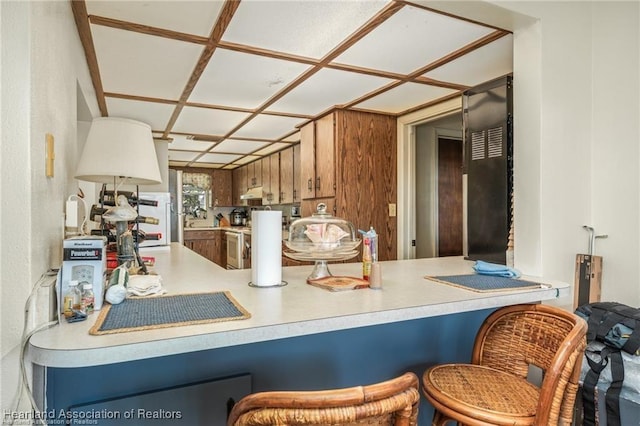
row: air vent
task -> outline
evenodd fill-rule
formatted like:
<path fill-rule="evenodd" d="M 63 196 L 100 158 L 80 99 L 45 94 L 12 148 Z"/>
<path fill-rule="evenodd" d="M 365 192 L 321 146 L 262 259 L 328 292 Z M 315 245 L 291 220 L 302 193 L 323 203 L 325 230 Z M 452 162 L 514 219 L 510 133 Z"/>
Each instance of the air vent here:
<path fill-rule="evenodd" d="M 484 159 L 486 157 L 484 140 L 485 138 L 485 131 L 471 132 L 471 159 L 472 161 Z"/>
<path fill-rule="evenodd" d="M 503 154 L 503 141 L 502 137 L 503 133 L 503 127 L 498 127 L 496 128 L 488 129 L 488 157 L 491 158 L 501 157 Z"/>

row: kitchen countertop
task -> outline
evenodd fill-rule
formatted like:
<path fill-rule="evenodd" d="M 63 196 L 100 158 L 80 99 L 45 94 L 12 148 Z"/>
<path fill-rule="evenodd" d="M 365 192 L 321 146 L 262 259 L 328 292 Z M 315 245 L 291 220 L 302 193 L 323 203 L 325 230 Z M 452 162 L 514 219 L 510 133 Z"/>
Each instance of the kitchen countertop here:
<path fill-rule="evenodd" d="M 331 292 L 306 284 L 306 278 L 312 270 L 311 266 L 284 267 L 281 276 L 289 285 L 275 288 L 256 288 L 248 286 L 252 270 L 226 270 L 177 243 L 172 243 L 170 247 L 162 247 L 141 249 L 141 254 L 156 257 L 156 264 L 153 270 L 162 276 L 163 285 L 169 294 L 208 292 L 229 290 L 234 298 L 252 315 L 250 319 L 96 336 L 88 334 L 98 314 L 93 314 L 87 321 L 69 324 L 64 321 L 58 326 L 36 333 L 31 339 L 27 355 L 34 364 L 55 367 L 80 367 L 102 365 L 299 336 L 498 307 L 512 304 L 534 302 L 564 297 L 570 295 L 568 283 L 525 277 L 549 285 L 535 290 L 478 293 L 426 280 L 424 275 L 448 275 L 472 273 L 473 262 L 455 257 L 380 262 L 383 273 L 383 288 L 379 290 L 365 289 L 337 292 Z M 360 263 L 330 264 L 330 271 L 335 275 L 361 276 Z"/>

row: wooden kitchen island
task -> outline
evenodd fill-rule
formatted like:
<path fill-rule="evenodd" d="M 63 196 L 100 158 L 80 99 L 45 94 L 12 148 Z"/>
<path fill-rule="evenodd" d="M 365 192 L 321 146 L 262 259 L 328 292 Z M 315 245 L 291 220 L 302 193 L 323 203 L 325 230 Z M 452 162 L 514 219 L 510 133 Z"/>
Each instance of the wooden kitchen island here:
<path fill-rule="evenodd" d="M 252 270 L 225 270 L 175 242 L 170 248 L 147 249 L 142 253 L 157 257 L 155 271 L 161 275 L 168 294 L 227 291 L 252 315 L 250 319 L 96 336 L 88 334 L 96 315 L 81 323 L 64 323 L 32 336 L 28 353 L 29 360 L 33 363 L 35 393 L 46 400 L 46 410 L 63 410 L 85 403 L 151 392 L 206 380 L 251 374 L 252 392 L 273 389 L 314 389 L 371 383 L 410 371 L 420 374 L 429 365 L 441 361 L 468 361 L 474 336 L 481 322 L 491 310 L 501 306 L 569 297 L 569 286 L 564 283 L 528 278 L 548 285 L 534 290 L 490 293 L 478 293 L 426 280 L 424 275 L 451 275 L 473 273 L 472 263 L 459 257 L 382 262 L 383 286 L 381 290 L 364 289 L 340 292 L 332 292 L 305 284 L 312 266 L 284 267 L 282 277 L 289 285 L 276 288 L 256 288 L 248 286 Z M 330 265 L 333 275 L 361 276 L 360 264 Z M 432 412 L 424 400 L 421 405 L 420 424 L 427 424 Z"/>

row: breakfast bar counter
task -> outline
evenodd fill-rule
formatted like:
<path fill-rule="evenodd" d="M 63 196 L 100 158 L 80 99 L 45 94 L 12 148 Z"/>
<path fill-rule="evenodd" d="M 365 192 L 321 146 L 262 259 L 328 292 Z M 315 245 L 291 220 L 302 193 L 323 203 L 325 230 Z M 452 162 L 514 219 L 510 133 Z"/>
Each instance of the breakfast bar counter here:
<path fill-rule="evenodd" d="M 306 284 L 312 266 L 284 267 L 281 275 L 287 286 L 260 288 L 249 286 L 251 270 L 225 270 L 177 243 L 167 247 L 144 250 L 143 255 L 155 257 L 154 272 L 160 275 L 167 295 L 227 291 L 251 316 L 246 319 L 99 335 L 88 334 L 98 315 L 94 313 L 87 321 L 61 324 L 35 334 L 31 339 L 27 355 L 34 372 L 33 384 L 40 403 L 48 410 L 67 410 L 71 407 L 93 407 L 96 401 L 126 401 L 136 407 L 143 403 L 138 395 L 160 395 L 159 389 L 191 389 L 193 384 L 246 375 L 252 392 L 268 390 L 336 388 L 378 382 L 411 370 L 420 375 L 432 363 L 469 361 L 474 336 L 483 319 L 494 309 L 506 305 L 544 301 L 569 296 L 569 284 L 532 277 L 522 278 L 543 284 L 531 290 L 476 292 L 425 279 L 429 276 L 472 274 L 474 262 L 458 257 L 391 261 L 381 262 L 383 288 L 330 291 Z M 224 414 L 212 415 L 210 410 L 229 401 L 229 394 L 215 404 L 207 392 L 200 392 L 203 414 L 194 414 L 195 395 L 172 397 L 168 400 L 193 416 L 186 424 L 224 424 Z M 357 263 L 329 264 L 332 275 L 361 277 L 361 265 Z M 425 424 L 430 417 L 431 407 L 422 400 L 419 424 Z M 225 381 L 223 393 L 229 388 Z"/>
<path fill-rule="evenodd" d="M 49 367 L 81 367 L 115 363 L 292 337 L 498 307 L 507 305 L 547 300 L 570 294 L 568 285 L 558 282 L 544 281 L 548 286 L 532 290 L 480 293 L 426 280 L 425 276 L 472 274 L 474 262 L 459 257 L 424 259 L 381 262 L 383 285 L 381 290 L 365 289 L 332 292 L 306 284 L 306 278 L 312 270 L 312 266 L 283 267 L 282 277 L 288 284 L 282 287 L 257 288 L 247 285 L 251 280 L 251 270 L 225 270 L 182 246 L 174 243 L 170 247 L 143 250 L 143 254 L 157 258 L 153 270 L 162 277 L 162 284 L 169 294 L 227 291 L 252 315 L 249 319 L 95 336 L 88 333 L 98 314 L 92 314 L 87 321 L 69 324 L 64 321 L 58 326 L 32 336 L 29 352 L 31 362 Z M 330 264 L 330 270 L 335 275 L 361 276 L 361 265 L 357 263 Z M 531 278 L 537 282 L 543 282 L 538 278 Z"/>

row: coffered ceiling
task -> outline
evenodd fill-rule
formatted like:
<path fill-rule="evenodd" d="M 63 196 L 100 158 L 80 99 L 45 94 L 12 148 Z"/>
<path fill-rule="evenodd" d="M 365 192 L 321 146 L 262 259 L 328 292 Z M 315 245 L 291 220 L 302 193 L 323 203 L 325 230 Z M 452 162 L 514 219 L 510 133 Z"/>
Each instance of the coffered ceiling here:
<path fill-rule="evenodd" d="M 73 0 L 71 4 L 92 77 L 102 115 L 132 118 L 151 124 L 155 137 L 169 141 L 169 165 L 233 169 L 298 142 L 300 125 L 335 108 L 351 109 L 402 115 L 461 94 L 467 88 L 512 72 L 512 36 L 508 31 L 442 13 L 428 7 L 429 3 L 389 0 L 333 0 L 121 1 Z"/>

